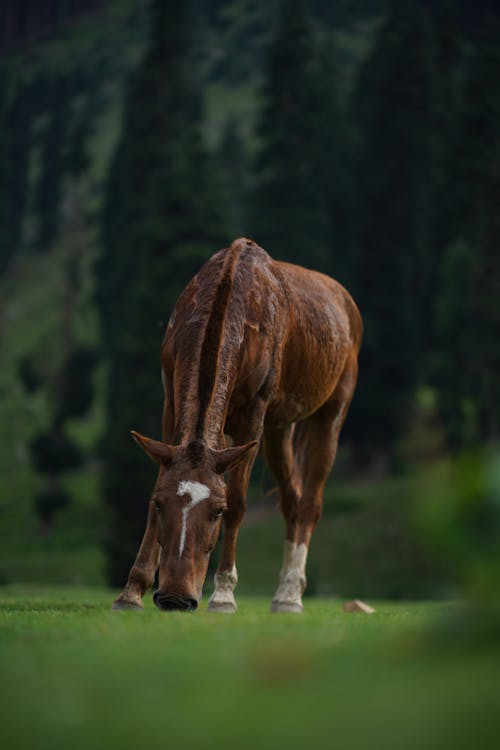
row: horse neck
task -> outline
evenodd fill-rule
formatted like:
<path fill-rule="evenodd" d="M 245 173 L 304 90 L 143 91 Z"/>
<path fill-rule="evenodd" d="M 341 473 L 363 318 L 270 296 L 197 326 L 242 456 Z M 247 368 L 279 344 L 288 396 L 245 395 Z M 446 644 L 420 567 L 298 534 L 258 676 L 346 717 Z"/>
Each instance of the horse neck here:
<path fill-rule="evenodd" d="M 201 442 L 212 448 L 224 447 L 224 427 L 232 391 L 237 378 L 244 330 L 244 318 L 239 301 L 235 296 L 233 285 L 236 268 L 244 243 L 234 243 L 219 259 L 219 268 L 215 268 L 211 277 L 207 273 L 207 279 L 199 281 L 211 290 L 210 294 L 203 288 L 197 292 L 198 306 L 203 311 L 195 321 L 178 320 L 177 324 L 182 331 L 191 326 L 190 337 L 181 356 L 177 357 L 174 378 L 175 443 L 185 443 L 196 441 Z M 208 303 L 203 302 L 205 292 Z"/>
<path fill-rule="evenodd" d="M 232 368 L 224 367 L 223 371 L 218 370 L 215 374 L 210 391 L 205 399 L 199 397 L 199 372 L 195 370 L 189 373 L 183 368 L 185 375 L 179 374 L 178 378 L 183 380 L 183 390 L 196 394 L 195 398 L 190 397 L 177 399 L 174 407 L 175 417 L 174 444 L 202 443 L 208 447 L 215 449 L 220 449 L 224 447 L 224 428 L 235 376 L 234 363 Z"/>

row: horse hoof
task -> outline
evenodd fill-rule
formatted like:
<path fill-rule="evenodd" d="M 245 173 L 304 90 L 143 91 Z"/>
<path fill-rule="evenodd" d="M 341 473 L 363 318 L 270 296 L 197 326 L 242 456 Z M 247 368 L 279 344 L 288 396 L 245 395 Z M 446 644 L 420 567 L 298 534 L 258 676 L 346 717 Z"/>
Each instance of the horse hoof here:
<path fill-rule="evenodd" d="M 113 602 L 112 610 L 141 610 L 144 608 L 142 603 L 135 601 L 127 600 L 119 598 Z"/>
<path fill-rule="evenodd" d="M 228 614 L 233 614 L 236 612 L 237 608 L 236 604 L 229 602 L 219 602 L 209 601 L 208 606 L 208 610 L 210 611 Z"/>
<path fill-rule="evenodd" d="M 302 604 L 298 603 L 287 602 L 273 601 L 271 605 L 271 613 L 303 613 L 303 608 Z"/>

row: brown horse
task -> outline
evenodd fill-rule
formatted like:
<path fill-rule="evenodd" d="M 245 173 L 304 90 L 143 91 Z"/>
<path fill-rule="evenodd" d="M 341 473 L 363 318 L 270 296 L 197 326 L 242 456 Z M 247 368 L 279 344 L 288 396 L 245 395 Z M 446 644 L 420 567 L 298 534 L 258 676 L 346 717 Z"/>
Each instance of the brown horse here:
<path fill-rule="evenodd" d="M 142 598 L 159 568 L 159 587 L 152 598 L 160 609 L 196 610 L 202 591 L 210 556 L 224 522 L 224 535 L 220 561 L 215 577 L 215 590 L 208 603 L 209 609 L 232 613 L 237 608 L 233 593 L 237 582 L 235 553 L 238 530 L 245 512 L 248 482 L 258 446 L 262 445 L 267 462 L 279 485 L 282 511 L 287 525 L 284 558 L 272 611 L 301 612 L 307 552 L 313 530 L 321 514 L 324 485 L 335 459 L 339 434 L 353 395 L 357 377 L 357 358 L 362 332 L 361 314 L 343 286 L 325 275 L 287 263 L 275 261 L 251 240 L 240 239 L 214 255 L 191 281 L 176 304 L 162 343 L 162 376 L 164 388 L 163 441 L 153 440 L 133 432 L 134 438 L 159 465 L 159 472 L 150 502 L 145 535 L 124 589 L 113 605 L 117 609 L 142 607 Z M 226 447 L 225 434 L 231 436 L 234 447 Z"/>

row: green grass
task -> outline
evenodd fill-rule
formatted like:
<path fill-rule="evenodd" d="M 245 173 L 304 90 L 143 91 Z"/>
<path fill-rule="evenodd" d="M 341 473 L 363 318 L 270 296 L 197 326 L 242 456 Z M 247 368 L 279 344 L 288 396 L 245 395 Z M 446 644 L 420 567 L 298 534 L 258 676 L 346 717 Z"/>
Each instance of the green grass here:
<path fill-rule="evenodd" d="M 197 613 L 159 613 L 148 598 L 144 612 L 111 612 L 109 606 L 115 593 L 101 589 L 14 587 L 0 590 L 1 725 L 4 748 L 84 748 L 191 747 L 210 748 L 332 748 L 397 747 L 441 750 L 477 747 L 498 735 L 498 680 L 500 655 L 492 647 L 455 645 L 434 634 L 437 625 L 460 616 L 459 605 L 451 603 L 376 603 L 376 615 L 345 614 L 337 599 L 308 599 L 303 616 L 268 614 L 269 599 L 239 598 L 239 611 L 234 617 L 208 613 L 204 603 Z"/>

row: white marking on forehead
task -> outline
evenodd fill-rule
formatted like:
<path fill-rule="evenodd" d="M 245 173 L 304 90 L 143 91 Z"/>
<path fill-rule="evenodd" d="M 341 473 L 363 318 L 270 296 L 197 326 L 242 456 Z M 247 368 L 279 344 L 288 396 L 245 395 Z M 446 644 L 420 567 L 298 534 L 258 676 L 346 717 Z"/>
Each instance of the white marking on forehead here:
<path fill-rule="evenodd" d="M 182 496 L 189 494 L 191 497 L 191 502 L 186 505 L 182 510 L 182 524 L 179 548 L 179 559 L 182 555 L 185 544 L 187 517 L 190 510 L 200 502 L 206 499 L 210 496 L 210 489 L 204 484 L 194 481 L 186 480 L 188 481 L 181 481 L 178 486 L 177 496 Z"/>
<path fill-rule="evenodd" d="M 191 504 L 193 505 L 209 497 L 210 493 L 210 489 L 204 484 L 194 481 L 187 480 L 189 481 L 181 481 L 179 484 L 177 493 L 180 497 L 188 493 L 192 499 Z"/>

